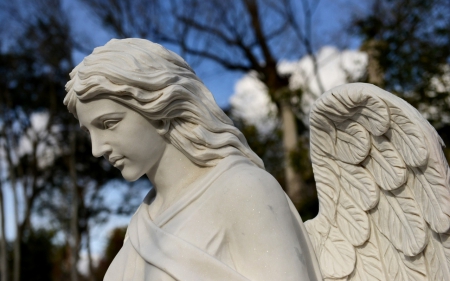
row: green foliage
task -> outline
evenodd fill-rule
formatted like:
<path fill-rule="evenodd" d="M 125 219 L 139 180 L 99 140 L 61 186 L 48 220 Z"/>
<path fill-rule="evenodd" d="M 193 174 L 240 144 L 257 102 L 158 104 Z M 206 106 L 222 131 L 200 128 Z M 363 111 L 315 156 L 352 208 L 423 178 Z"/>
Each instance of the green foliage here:
<path fill-rule="evenodd" d="M 450 22 L 450 6 L 448 0 L 380 0 L 374 2 L 370 13 L 364 17 L 356 18 L 352 30 L 363 39 L 363 48 L 374 42 L 378 53 L 377 59 L 384 76 L 384 88 L 396 94 L 407 101 L 419 110 L 437 129 L 446 144 L 450 143 Z M 450 152 L 447 147 L 444 152 L 449 160 Z"/>
<path fill-rule="evenodd" d="M 447 0 L 378 0 L 374 1 L 369 14 L 355 19 L 352 29 L 363 41 L 363 49 L 373 42 L 377 53 L 377 59 L 384 76 L 384 88 L 399 95 L 421 111 L 434 126 L 440 127 L 444 123 L 450 122 L 449 116 L 450 110 L 449 100 L 450 82 L 450 6 Z"/>

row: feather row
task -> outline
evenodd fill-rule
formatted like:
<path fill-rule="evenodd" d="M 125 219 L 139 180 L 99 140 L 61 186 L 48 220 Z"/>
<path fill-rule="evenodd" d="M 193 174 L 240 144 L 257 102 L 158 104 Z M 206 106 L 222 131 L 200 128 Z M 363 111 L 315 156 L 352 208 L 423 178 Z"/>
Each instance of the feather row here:
<path fill-rule="evenodd" d="M 401 157 L 386 137 L 382 136 L 372 136 L 372 148 L 369 156 L 361 164 L 372 174 L 375 181 L 383 190 L 392 190 L 398 188 L 406 182 L 407 178 L 407 169 Z"/>
<path fill-rule="evenodd" d="M 445 267 L 442 266 L 443 253 L 440 245 L 436 245 L 436 241 L 433 237 L 432 233 L 429 237 L 429 241 L 427 247 L 425 248 L 424 255 L 427 268 L 428 275 L 430 280 L 435 280 L 437 281 L 446 280 L 444 277 L 444 271 L 443 271 Z"/>
<path fill-rule="evenodd" d="M 363 246 L 356 247 L 356 257 L 357 257 L 355 269 L 349 277 L 349 280 L 356 281 L 384 281 L 386 280 L 382 266 L 382 262 L 381 262 L 378 244 L 374 231 L 374 227 L 371 227 L 370 233 L 370 237 Z"/>
<path fill-rule="evenodd" d="M 427 276 L 427 271 L 424 257 L 422 253 L 412 257 L 407 256 L 399 252 L 398 254 L 399 254 L 404 265 L 406 270 L 405 271 L 407 276 L 408 276 L 407 280 L 416 281 L 421 281 L 426 280 Z"/>
<path fill-rule="evenodd" d="M 353 246 L 360 246 L 368 240 L 370 233 L 370 228 L 369 219 L 366 213 L 356 204 L 352 198 L 347 195 L 345 191 L 341 190 L 339 198 L 339 203 L 337 209 L 337 222 L 339 229 L 342 233 Z"/>
<path fill-rule="evenodd" d="M 313 170 L 316 183 L 318 196 L 320 205 L 320 209 L 319 212 L 325 216 L 329 220 L 331 224 L 335 225 L 336 210 L 339 197 L 340 188 L 339 183 L 339 176 L 340 171 L 338 166 L 333 160 L 317 156 L 314 161 L 313 166 Z"/>
<path fill-rule="evenodd" d="M 377 205 L 379 200 L 379 188 L 376 184 L 371 174 L 367 170 L 360 166 L 351 165 L 338 161 L 337 162 L 341 169 L 341 173 L 340 182 L 341 186 L 360 206 L 362 210 L 367 211 L 371 209 Z"/>
<path fill-rule="evenodd" d="M 446 233 L 448 234 L 439 234 L 439 240 L 443 247 L 444 257 L 445 255 L 445 260 L 444 264 L 447 266 L 442 266 L 448 270 L 445 271 L 449 272 L 449 274 L 450 276 L 450 233 Z M 448 278 L 450 281 L 450 277 L 449 275 Z"/>
<path fill-rule="evenodd" d="M 370 136 L 363 126 L 353 121 L 345 121 L 339 125 L 338 129 L 336 129 L 335 125 L 331 120 L 324 116 L 316 113 L 310 120 L 311 138 L 312 150 L 319 155 L 327 156 L 333 159 L 337 159 L 347 163 L 358 164 L 367 156 L 370 150 Z"/>
<path fill-rule="evenodd" d="M 366 158 L 369 153 L 371 145 L 370 144 L 370 136 L 366 129 L 362 126 L 354 121 L 346 120 L 338 125 L 337 128 L 338 128 L 336 137 L 335 152 L 334 158 L 347 163 L 354 164 L 358 164 Z"/>
<path fill-rule="evenodd" d="M 355 251 L 354 247 L 344 238 L 338 228 L 331 227 L 328 237 L 326 239 L 319 257 L 318 257 L 321 270 L 324 278 L 343 278 L 351 274 L 354 269 L 356 260 Z"/>
<path fill-rule="evenodd" d="M 375 229 L 375 233 L 379 248 L 380 256 L 387 279 L 388 280 L 398 281 L 411 280 L 408 278 L 416 276 L 415 270 L 410 267 L 412 265 L 405 266 L 405 260 L 403 254 L 398 252 L 389 240 L 377 229 Z"/>
<path fill-rule="evenodd" d="M 354 83 L 337 87 L 323 94 L 321 98 L 316 102 L 311 114 L 312 116 L 316 112 L 323 114 L 338 123 L 345 121 L 343 120 L 351 119 L 364 126 L 371 134 L 379 136 L 386 132 L 389 127 L 390 119 L 389 111 L 387 105 L 379 98 L 370 92 L 379 90 L 374 85 L 358 84 Z"/>
<path fill-rule="evenodd" d="M 319 261 L 323 276 L 327 280 L 450 280 L 450 171 L 440 146 L 442 141 L 432 126 L 411 106 L 404 101 L 372 85 L 358 83 L 337 87 L 323 94 L 313 107 L 311 114 L 311 155 L 318 191 L 320 206 L 319 216 L 305 223 L 306 228 Z"/>
<path fill-rule="evenodd" d="M 330 229 L 330 225 L 326 218 L 323 215 L 319 214 L 314 219 L 306 221 L 304 224 L 305 227 L 311 240 L 311 242 L 317 257 L 319 257 L 323 247 L 324 242 L 328 236 Z"/>
<path fill-rule="evenodd" d="M 445 194 L 449 192 L 446 187 L 435 183 L 441 182 L 434 173 L 429 173 L 429 166 L 425 172 L 419 168 L 412 168 L 413 173 L 409 177 L 407 185 L 413 192 L 416 201 L 424 218 L 430 226 L 433 231 L 440 233 L 444 233 L 448 231 L 450 227 L 450 220 L 449 216 L 445 214 L 443 208 L 448 208 L 448 201 L 446 206 L 441 205 L 442 200 L 441 196 L 445 198 Z"/>
<path fill-rule="evenodd" d="M 335 151 L 336 136 L 337 134 L 336 129 L 333 122 L 325 116 L 318 114 L 313 114 L 310 118 L 310 124 L 311 138 L 310 136 L 311 150 L 312 152 L 318 155 L 325 156 L 332 156 L 334 159 Z"/>
<path fill-rule="evenodd" d="M 391 120 L 390 130 L 386 131 L 386 135 L 400 154 L 407 165 L 411 167 L 417 167 L 425 165 L 427 162 L 429 154 L 425 141 L 425 136 L 418 126 L 411 121 L 411 119 L 404 115 L 403 111 L 397 107 L 393 106 L 390 106 Z"/>
<path fill-rule="evenodd" d="M 380 201 L 376 208 L 370 211 L 373 221 L 381 233 L 382 233 L 389 239 L 396 249 L 403 252 L 408 256 L 414 256 L 420 253 L 426 245 L 427 239 L 427 227 L 420 213 L 417 205 L 411 195 L 409 189 L 402 187 L 397 190 L 395 195 L 388 191 L 382 191 L 380 194 Z"/>

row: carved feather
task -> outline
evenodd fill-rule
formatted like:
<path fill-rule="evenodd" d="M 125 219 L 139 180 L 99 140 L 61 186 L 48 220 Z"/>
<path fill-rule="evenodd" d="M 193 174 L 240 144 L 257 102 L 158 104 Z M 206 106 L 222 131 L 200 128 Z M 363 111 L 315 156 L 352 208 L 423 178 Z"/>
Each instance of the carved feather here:
<path fill-rule="evenodd" d="M 395 248 L 385 236 L 379 231 L 375 231 L 375 234 L 379 243 L 379 250 L 381 259 L 383 263 L 383 267 L 388 280 L 401 281 L 408 280 L 407 268 L 405 266 L 399 254 Z"/>
<path fill-rule="evenodd" d="M 353 272 L 356 260 L 354 247 L 343 237 L 338 228 L 331 227 L 329 235 L 325 241 L 323 248 L 319 257 L 319 262 L 324 279 L 325 278 L 342 278 L 347 276 Z"/>
<path fill-rule="evenodd" d="M 359 83 L 356 83 L 334 88 L 323 95 L 325 98 L 316 101 L 316 109 L 313 107 L 318 113 L 324 114 L 334 121 L 337 122 L 342 122 L 350 118 L 362 125 L 373 135 L 381 135 L 386 132 L 389 127 L 390 117 L 387 105 L 375 95 L 368 93 L 367 86 Z"/>
<path fill-rule="evenodd" d="M 329 159 L 316 157 L 316 159 L 313 164 L 313 169 L 315 176 L 316 183 L 319 201 L 321 206 L 319 211 L 329 220 L 331 224 L 335 225 L 335 220 L 337 204 L 339 197 L 340 188 L 339 184 L 339 168 L 334 161 Z"/>
<path fill-rule="evenodd" d="M 379 189 L 370 173 L 362 167 L 354 165 L 350 165 L 339 161 L 336 162 L 341 168 L 341 173 L 340 182 L 341 186 L 360 206 L 362 210 L 367 211 L 375 207 L 379 200 Z"/>
<path fill-rule="evenodd" d="M 440 202 L 446 199 L 445 195 L 448 191 L 446 187 L 436 183 L 440 182 L 438 176 L 431 172 L 426 174 L 420 168 L 412 168 L 415 175 L 408 180 L 408 186 L 412 189 L 421 211 L 425 219 L 429 224 L 431 228 L 436 232 L 441 233 L 447 232 L 450 227 L 450 219 L 443 210 L 449 207 L 448 200 L 445 205 Z M 440 198 L 441 194 L 444 197 Z"/>
<path fill-rule="evenodd" d="M 327 156 L 333 159 L 337 159 L 347 163 L 356 164 L 360 163 L 368 155 L 370 148 L 370 135 L 364 128 L 364 127 L 353 121 L 345 121 L 339 125 L 337 130 L 331 120 L 324 116 L 319 115 L 311 119 L 312 127 L 311 125 L 312 134 L 314 134 L 313 140 L 315 144 L 312 148 L 317 154 Z"/>
<path fill-rule="evenodd" d="M 386 137 L 382 136 L 372 136 L 372 147 L 369 158 L 368 156 L 362 164 L 373 176 L 377 184 L 384 190 L 391 190 L 399 187 L 405 183 L 407 179 L 407 169 L 400 155 Z"/>
<path fill-rule="evenodd" d="M 427 277 L 427 273 L 426 269 L 425 260 L 422 253 L 412 257 L 407 256 L 400 253 L 399 254 L 400 256 L 402 261 L 405 266 L 405 271 L 407 276 L 408 276 L 407 280 L 419 281 L 423 280 Z"/>
<path fill-rule="evenodd" d="M 427 227 L 420 213 L 417 205 L 410 194 L 408 189 L 402 187 L 397 190 L 396 194 L 386 191 L 381 191 L 379 204 L 370 213 L 376 226 L 391 242 L 395 248 L 409 256 L 413 256 L 418 254 L 423 250 L 426 245 L 427 239 Z"/>
<path fill-rule="evenodd" d="M 363 160 L 364 160 L 369 153 L 370 149 L 370 136 L 363 126 L 353 121 L 347 120 L 338 125 L 337 135 L 336 136 L 335 155 L 335 159 L 348 163 L 353 164 L 359 164 Z"/>
<path fill-rule="evenodd" d="M 439 234 L 439 239 L 443 246 L 443 250 L 446 260 L 447 265 L 447 269 L 449 269 L 450 267 L 450 234 L 445 234 Z M 437 239 L 437 237 L 434 241 L 435 244 Z M 434 233 L 434 237 L 438 235 Z M 450 275 L 449 273 L 449 278 L 447 279 L 450 279 Z"/>
<path fill-rule="evenodd" d="M 349 277 L 349 280 L 356 281 L 367 281 L 386 280 L 382 267 L 377 239 L 376 238 L 373 227 L 371 227 L 370 237 L 363 246 L 356 247 L 356 255 L 357 259 L 355 269 Z"/>
<path fill-rule="evenodd" d="M 367 215 L 346 193 L 347 192 L 341 190 L 338 207 L 337 208 L 337 223 L 341 231 L 345 237 L 348 237 L 348 241 L 355 246 L 359 246 L 366 242 L 369 237 L 370 231 L 369 219 Z"/>
<path fill-rule="evenodd" d="M 425 165 L 428 159 L 429 153 L 427 149 L 424 134 L 398 107 L 392 105 L 389 107 L 391 116 L 391 124 L 390 129 L 386 134 L 396 149 L 401 155 L 407 165 L 413 167 L 417 167 Z"/>
<path fill-rule="evenodd" d="M 425 260 L 427 265 L 427 269 L 430 280 L 449 280 L 444 277 L 444 272 L 445 267 L 442 266 L 443 252 L 439 244 L 440 243 L 436 244 L 436 240 L 434 239 L 432 233 L 429 238 L 429 242 L 424 252 Z"/>
<path fill-rule="evenodd" d="M 323 215 L 319 214 L 314 220 L 309 220 L 304 223 L 306 229 L 311 240 L 314 249 L 317 254 L 317 256 L 320 256 L 321 250 L 322 252 L 323 245 L 328 236 L 330 229 L 330 225 L 327 220 Z"/>
<path fill-rule="evenodd" d="M 314 115 L 316 116 L 311 116 L 310 120 L 311 128 L 311 147 L 312 153 L 316 153 L 318 155 L 327 156 L 331 156 L 333 159 L 336 154 L 335 150 L 336 136 L 337 134 L 336 129 L 332 121 L 326 117 L 319 114 Z"/>

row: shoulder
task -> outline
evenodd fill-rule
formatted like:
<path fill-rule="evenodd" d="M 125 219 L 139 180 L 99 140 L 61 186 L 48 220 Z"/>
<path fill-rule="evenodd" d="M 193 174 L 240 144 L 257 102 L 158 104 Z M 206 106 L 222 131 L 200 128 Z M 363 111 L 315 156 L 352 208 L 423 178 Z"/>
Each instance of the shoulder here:
<path fill-rule="evenodd" d="M 281 217 L 289 217 L 291 212 L 285 193 L 275 178 L 266 171 L 251 164 L 242 163 L 234 166 L 220 176 L 215 187 L 216 193 L 212 202 L 218 212 L 214 212 L 219 216 L 224 217 L 232 224 L 232 229 L 249 227 L 248 221 L 258 222 L 262 225 L 269 225 L 275 221 L 279 221 Z"/>
<path fill-rule="evenodd" d="M 212 203 L 216 212 L 210 212 L 214 217 L 216 221 L 225 222 L 228 247 L 233 258 L 237 271 L 251 280 L 306 280 L 306 270 L 298 255 L 302 250 L 297 236 L 298 230 L 298 223 L 293 216 L 286 195 L 276 180 L 266 171 L 251 165 L 236 165 L 222 175 L 218 186 L 220 190 L 219 194 Z M 266 268 L 268 264 L 271 268 Z"/>
<path fill-rule="evenodd" d="M 280 200 L 285 201 L 285 194 L 278 182 L 271 174 L 264 170 L 251 164 L 242 163 L 233 167 L 221 176 L 222 187 L 228 196 L 231 196 L 235 202 L 241 202 L 243 201 L 249 203 L 250 201 L 255 204 L 259 202 L 264 203 L 271 201 L 271 202 Z"/>

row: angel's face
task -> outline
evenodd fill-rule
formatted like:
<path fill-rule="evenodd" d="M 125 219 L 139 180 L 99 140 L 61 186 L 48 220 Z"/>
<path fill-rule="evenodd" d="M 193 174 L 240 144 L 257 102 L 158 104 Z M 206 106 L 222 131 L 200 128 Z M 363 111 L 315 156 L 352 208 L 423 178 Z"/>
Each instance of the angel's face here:
<path fill-rule="evenodd" d="M 163 155 L 167 144 L 163 137 L 157 133 L 155 128 L 150 121 L 135 111 L 117 102 L 107 99 L 99 99 L 86 102 L 77 101 L 76 108 L 81 128 L 89 132 L 91 138 L 92 150 L 93 156 L 98 157 L 104 156 L 112 165 L 120 170 L 124 178 L 128 181 L 135 181 L 143 175 L 155 169 Z"/>

